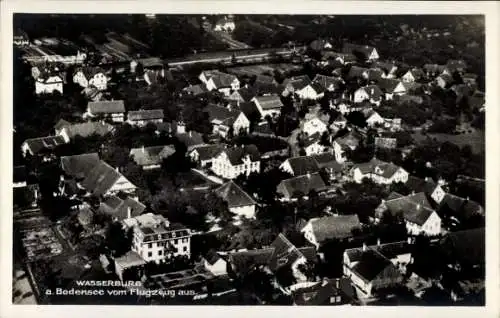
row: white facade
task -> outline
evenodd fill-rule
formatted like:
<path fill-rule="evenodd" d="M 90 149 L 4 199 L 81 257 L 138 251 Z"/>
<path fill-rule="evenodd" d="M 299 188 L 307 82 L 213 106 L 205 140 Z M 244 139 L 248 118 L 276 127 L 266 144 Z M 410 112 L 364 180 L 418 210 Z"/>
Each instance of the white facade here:
<path fill-rule="evenodd" d="M 404 169 L 400 168 L 391 176 L 387 178 L 379 174 L 381 171 L 374 173 L 370 172 L 364 175 L 359 168 L 355 168 L 353 172 L 353 177 L 355 182 L 361 183 L 364 178 L 368 178 L 376 183 L 381 184 L 388 184 L 400 182 L 407 183 L 409 174 Z"/>
<path fill-rule="evenodd" d="M 305 151 L 307 156 L 309 156 L 317 154 L 324 153 L 326 147 L 319 144 L 319 142 L 316 142 L 304 148 Z"/>
<path fill-rule="evenodd" d="M 235 28 L 235 23 L 232 21 L 228 21 L 230 20 L 222 22 L 222 21 L 217 23 L 214 27 L 214 31 L 220 31 L 233 32 Z"/>
<path fill-rule="evenodd" d="M 243 217 L 248 219 L 252 219 L 255 218 L 255 205 L 250 205 L 246 206 L 234 207 L 229 208 L 229 211 L 235 214 L 236 214 L 237 217 Z"/>
<path fill-rule="evenodd" d="M 433 192 L 432 191 L 431 198 L 439 205 L 444 198 L 446 194 L 446 193 L 440 185 L 437 185 Z"/>
<path fill-rule="evenodd" d="M 164 260 L 169 257 L 169 253 L 174 256 L 185 255 L 190 257 L 190 244 L 191 234 L 180 236 L 172 237 L 165 234 L 176 232 L 177 231 L 166 231 L 161 234 L 148 234 L 147 236 L 155 238 L 150 241 L 144 241 L 145 235 L 141 230 L 136 229 L 134 232 L 134 236 L 132 244 L 132 250 L 136 252 L 147 262 L 153 261 L 157 263 Z M 170 253 L 169 248 L 173 248 Z"/>
<path fill-rule="evenodd" d="M 368 94 L 364 88 L 360 88 L 354 92 L 354 102 L 356 103 L 360 103 L 366 100 L 368 100 L 370 99 L 370 95 Z"/>
<path fill-rule="evenodd" d="M 107 78 L 105 74 L 101 72 L 95 74 L 89 79 L 88 80 L 82 71 L 78 71 L 73 77 L 73 82 L 78 84 L 82 87 L 86 88 L 89 86 L 93 86 L 100 90 L 106 90 L 107 88 Z"/>
<path fill-rule="evenodd" d="M 159 118 L 155 119 L 137 120 L 132 120 L 128 119 L 127 122 L 129 124 L 133 126 L 143 127 L 150 123 L 154 124 L 163 122 L 163 118 Z"/>
<path fill-rule="evenodd" d="M 415 78 L 411 70 L 408 71 L 403 75 L 401 79 L 405 82 L 415 82 L 416 79 Z"/>
<path fill-rule="evenodd" d="M 122 175 L 112 186 L 104 195 L 104 196 L 108 196 L 117 194 L 120 192 L 126 192 L 130 193 L 136 189 L 136 186 L 133 184 L 127 179 Z"/>
<path fill-rule="evenodd" d="M 302 130 L 309 135 L 313 135 L 316 133 L 324 134 L 323 133 L 329 130 L 326 124 L 318 118 L 312 118 L 304 123 L 303 128 Z"/>
<path fill-rule="evenodd" d="M 221 153 L 216 157 L 212 161 L 212 165 L 211 170 L 217 175 L 222 177 L 226 179 L 233 179 L 242 174 L 248 175 L 253 172 L 260 172 L 260 161 L 252 161 L 248 156 L 243 158 L 242 159 L 243 163 L 239 165 L 232 165 L 225 151 Z"/>
<path fill-rule="evenodd" d="M 441 219 L 434 210 L 429 217 L 423 225 L 420 225 L 406 221 L 406 227 L 408 231 L 411 235 L 418 235 L 422 233 L 427 234 L 425 235 L 433 236 L 437 235 L 441 233 Z"/>
<path fill-rule="evenodd" d="M 214 264 L 209 264 L 207 260 L 204 260 L 204 267 L 214 275 L 217 276 L 226 275 L 227 273 L 227 263 L 223 258 L 219 258 Z"/>
<path fill-rule="evenodd" d="M 368 58 L 369 61 L 374 61 L 379 59 L 379 55 L 376 49 L 374 48 L 370 54 Z"/>
<path fill-rule="evenodd" d="M 265 118 L 266 116 L 270 116 L 271 118 L 277 116 L 279 116 L 281 112 L 281 107 L 279 107 L 268 109 L 263 109 L 259 102 L 258 103 L 258 99 L 254 97 L 251 101 L 254 102 L 262 118 Z"/>
<path fill-rule="evenodd" d="M 322 97 L 325 94 L 323 93 L 318 94 L 311 86 L 312 85 L 307 85 L 307 86 L 301 89 L 302 90 L 298 90 L 295 92 L 299 97 L 299 98 L 303 100 L 307 99 L 311 100 L 315 100 Z"/>
<path fill-rule="evenodd" d="M 226 96 L 230 96 L 231 92 L 240 89 L 240 83 L 238 79 L 236 78 L 231 82 L 230 87 L 217 87 L 213 79 L 213 77 L 212 77 L 206 82 L 206 86 L 207 90 L 211 91 L 213 90 L 217 90 L 222 93 Z"/>
<path fill-rule="evenodd" d="M 374 112 L 370 117 L 366 119 L 366 122 L 369 127 L 372 127 L 378 124 L 380 125 L 384 124 L 385 121 L 383 117 L 382 117 L 376 112 Z"/>
<path fill-rule="evenodd" d="M 399 82 L 397 86 L 394 89 L 392 93 L 386 93 L 385 95 L 387 100 L 391 100 L 396 94 L 396 96 L 400 96 L 406 94 L 407 92 L 402 82 Z"/>
<path fill-rule="evenodd" d="M 336 161 L 340 163 L 344 163 L 347 159 L 345 152 L 345 151 L 340 144 L 336 141 L 334 141 L 332 145 L 333 146 L 333 150 L 335 157 Z M 352 150 L 354 150 L 353 148 Z"/>
<path fill-rule="evenodd" d="M 45 80 L 37 79 L 35 82 L 35 92 L 37 95 L 40 94 L 51 94 L 57 91 L 61 94 L 63 94 L 63 81 L 61 77 L 59 76 L 50 76 Z"/>
<path fill-rule="evenodd" d="M 311 222 L 308 222 L 305 227 L 300 230 L 304 235 L 304 237 L 318 249 L 320 244 L 319 243 L 316 239 L 316 238 L 313 231 L 312 224 Z"/>
<path fill-rule="evenodd" d="M 247 133 L 249 132 L 250 122 L 243 112 L 240 112 L 240 113 L 236 119 L 233 124 L 233 130 L 235 135 L 241 132 L 245 132 Z"/>

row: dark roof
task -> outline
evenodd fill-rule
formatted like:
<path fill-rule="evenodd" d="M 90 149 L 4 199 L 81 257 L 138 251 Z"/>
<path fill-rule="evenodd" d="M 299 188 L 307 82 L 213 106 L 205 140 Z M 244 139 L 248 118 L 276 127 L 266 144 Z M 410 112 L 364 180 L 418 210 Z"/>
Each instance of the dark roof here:
<path fill-rule="evenodd" d="M 347 78 L 352 79 L 356 78 L 360 78 L 364 76 L 365 72 L 368 72 L 368 69 L 366 68 L 356 66 L 352 66 L 349 70 L 347 77 Z"/>
<path fill-rule="evenodd" d="M 324 181 L 318 173 L 311 174 L 305 175 L 282 180 L 278 186 L 277 191 L 285 196 L 285 197 L 290 198 L 297 192 L 307 195 L 312 190 L 319 191 L 323 190 L 326 186 Z"/>
<path fill-rule="evenodd" d="M 375 137 L 374 143 L 376 147 L 385 148 L 389 148 L 393 149 L 397 148 L 397 140 L 396 138 L 382 137 Z"/>
<path fill-rule="evenodd" d="M 66 126 L 71 125 L 71 123 L 63 119 L 60 119 L 56 124 L 54 127 L 55 131 L 56 130 L 62 129 L 61 128 Z"/>
<path fill-rule="evenodd" d="M 129 111 L 127 115 L 128 120 L 135 121 L 147 120 L 158 119 L 162 119 L 164 118 L 164 114 L 163 109 L 151 109 L 149 110 L 148 110 Z"/>
<path fill-rule="evenodd" d="M 217 71 L 211 73 L 209 79 L 213 79 L 212 80 L 217 88 L 231 87 L 232 82 L 238 79 L 237 78 L 237 77 L 231 74 L 224 73 Z"/>
<path fill-rule="evenodd" d="M 318 243 L 320 243 L 327 239 L 336 238 L 346 238 L 352 236 L 352 230 L 361 227 L 361 224 L 357 215 L 353 214 L 354 215 L 347 215 L 331 216 L 311 219 L 310 222 L 312 226 L 312 229 Z"/>
<path fill-rule="evenodd" d="M 389 178 L 393 176 L 401 167 L 398 166 L 392 163 L 385 162 L 374 158 L 368 162 L 353 165 L 353 170 L 359 169 L 363 175 L 368 174 L 374 174 L 379 175 L 385 178 Z"/>
<path fill-rule="evenodd" d="M 45 136 L 47 137 L 43 137 L 28 139 L 23 142 L 26 143 L 33 154 L 35 154 L 47 149 L 53 149 L 58 146 L 66 143 L 63 137 L 61 136 Z"/>
<path fill-rule="evenodd" d="M 293 175 L 297 176 L 304 175 L 308 173 L 313 173 L 318 172 L 320 168 L 319 169 L 318 163 L 313 157 L 309 156 L 301 156 L 299 157 L 293 157 L 286 160 L 289 164 L 292 169 L 293 173 Z"/>
<path fill-rule="evenodd" d="M 294 90 L 300 90 L 312 83 L 311 82 L 310 78 L 306 75 L 301 75 L 303 76 L 298 76 L 286 79 L 283 84 L 287 87 L 289 86 L 293 87 Z"/>
<path fill-rule="evenodd" d="M 332 88 L 337 89 L 342 81 L 341 79 L 329 76 L 321 75 L 322 74 L 317 74 L 313 80 L 313 84 L 314 83 L 320 84 L 323 89 L 326 90 Z"/>
<path fill-rule="evenodd" d="M 371 46 L 365 45 L 360 45 L 349 43 L 345 43 L 343 47 L 342 52 L 346 53 L 350 53 L 352 54 L 356 52 L 362 53 L 367 58 L 371 55 L 372 51 L 376 49 L 375 48 Z"/>
<path fill-rule="evenodd" d="M 309 146 L 314 144 L 320 141 L 321 139 L 321 135 L 319 132 L 312 135 L 308 136 L 307 136 L 305 140 L 304 141 L 304 147 L 309 147 Z"/>
<path fill-rule="evenodd" d="M 65 156 L 61 157 L 61 165 L 62 169 L 66 174 L 70 176 L 78 179 L 86 177 L 89 172 L 100 162 L 98 153 L 87 153 L 85 154 L 76 155 L 70 156 Z"/>
<path fill-rule="evenodd" d="M 235 110 L 230 110 L 225 107 L 212 104 L 208 104 L 203 110 L 208 113 L 210 121 L 215 121 L 219 124 L 224 124 L 228 126 L 231 126 L 240 114 L 242 112 Z"/>
<path fill-rule="evenodd" d="M 313 155 L 312 154 L 312 158 L 313 158 L 317 161 L 319 168 L 323 168 L 332 169 L 335 171 L 339 172 L 344 170 L 345 166 L 346 165 L 337 162 L 334 155 L 331 153 L 327 152 L 319 154 Z"/>
<path fill-rule="evenodd" d="M 246 146 L 235 147 L 223 150 L 227 155 L 229 160 L 230 161 L 232 165 L 238 165 L 243 164 L 243 158 L 248 155 L 249 156 L 251 161 L 256 161 L 260 160 L 260 154 L 257 147 L 254 145 L 244 145 Z"/>
<path fill-rule="evenodd" d="M 292 292 L 292 296 L 296 305 L 330 305 L 330 297 L 341 296 L 350 298 L 354 296 L 351 284 L 349 278 L 342 278 L 326 279 L 311 286 L 297 289 Z"/>
<path fill-rule="evenodd" d="M 274 84 L 274 77 L 262 74 L 260 74 L 256 76 L 256 78 L 255 83 L 268 84 Z"/>
<path fill-rule="evenodd" d="M 88 104 L 88 108 L 90 112 L 94 114 L 109 113 L 124 113 L 125 111 L 124 101 L 122 100 L 117 100 L 113 101 L 105 101 L 89 102 Z"/>
<path fill-rule="evenodd" d="M 350 132 L 343 136 L 336 138 L 335 141 L 337 143 L 342 147 L 344 148 L 348 147 L 354 149 L 358 147 L 361 141 L 361 136 L 358 134 L 352 131 L 350 131 Z"/>
<path fill-rule="evenodd" d="M 444 252 L 450 255 L 460 263 L 464 263 L 469 265 L 484 264 L 485 262 L 485 239 L 486 241 L 485 232 L 485 227 L 474 229 L 449 233 L 441 242 L 441 245 Z"/>
<path fill-rule="evenodd" d="M 419 68 L 413 68 L 407 71 L 414 75 L 412 76 L 416 79 L 418 79 L 424 77 L 425 74 L 423 70 Z"/>
<path fill-rule="evenodd" d="M 434 211 L 426 197 L 425 193 L 421 192 L 418 193 L 390 200 L 385 201 L 384 205 L 387 207 L 388 212 L 394 215 L 398 213 L 402 213 L 404 218 L 409 222 L 414 223 L 419 225 L 423 225 Z"/>
<path fill-rule="evenodd" d="M 376 100 L 376 101 L 381 99 L 383 95 L 383 93 L 379 86 L 375 85 L 367 85 L 367 86 L 359 88 L 359 89 L 364 90 L 369 97 L 371 99 Z"/>
<path fill-rule="evenodd" d="M 273 135 L 274 133 L 269 123 L 270 122 L 264 121 L 256 124 L 253 129 L 253 132 L 257 133 L 268 134 Z"/>
<path fill-rule="evenodd" d="M 447 193 L 444 197 L 440 203 L 438 210 L 441 211 L 444 209 L 448 209 L 453 212 L 455 217 L 462 218 L 460 219 L 465 220 L 475 215 L 483 215 L 484 211 L 483 207 L 478 203 L 474 201 L 459 197 L 455 195 Z"/>
<path fill-rule="evenodd" d="M 87 66 L 79 68 L 75 71 L 75 74 L 79 72 L 80 71 L 82 72 L 87 80 L 89 80 L 95 76 L 95 75 L 100 73 L 105 74 L 104 70 L 101 68 L 97 66 Z"/>
<path fill-rule="evenodd" d="M 225 146 L 221 144 L 212 144 L 208 145 L 204 145 L 197 147 L 192 150 L 197 152 L 199 156 L 199 160 L 207 160 L 215 158 L 224 148 Z"/>
<path fill-rule="evenodd" d="M 256 116 L 260 117 L 259 111 L 255 103 L 253 101 L 251 102 L 244 102 L 240 103 L 240 108 L 247 118 L 253 118 Z"/>
<path fill-rule="evenodd" d="M 373 81 L 380 81 L 383 77 L 384 73 L 382 70 L 378 69 L 370 68 L 367 73 L 368 76 L 368 80 Z"/>
<path fill-rule="evenodd" d="M 245 274 L 246 273 L 255 267 L 263 265 L 268 265 L 274 253 L 274 247 L 261 249 L 233 252 L 229 254 L 229 261 L 232 265 L 235 271 L 241 274 Z"/>
<path fill-rule="evenodd" d="M 388 267 L 393 267 L 396 274 L 397 270 L 390 260 L 386 258 L 379 253 L 373 250 L 368 250 L 362 254 L 361 258 L 357 264 L 351 269 L 358 274 L 360 278 L 367 282 L 371 282 L 378 276 Z"/>
<path fill-rule="evenodd" d="M 286 238 L 286 236 L 280 233 L 270 246 L 272 247 L 274 252 L 270 260 L 269 264 L 269 268 L 274 271 L 282 267 L 291 265 L 297 260 L 302 257 L 303 257 L 310 261 L 315 262 L 316 257 L 314 252 L 314 256 L 313 258 L 309 247 L 301 249 L 305 251 L 309 258 L 308 258 L 294 245 Z"/>
<path fill-rule="evenodd" d="M 161 67 L 165 66 L 164 65 L 162 59 L 158 57 L 150 57 L 148 58 L 142 58 L 137 60 L 138 63 L 141 63 L 144 68 Z"/>
<path fill-rule="evenodd" d="M 389 260 L 393 259 L 401 255 L 411 253 L 411 245 L 406 241 L 401 241 L 397 242 L 383 243 L 379 245 L 373 245 L 367 246 L 367 250 L 373 250 L 377 252 Z M 361 260 L 363 253 L 363 247 L 347 249 L 346 248 L 345 252 L 349 258 L 349 262 L 357 262 Z"/>
<path fill-rule="evenodd" d="M 25 182 L 27 181 L 27 175 L 26 166 L 22 165 L 23 166 L 15 166 L 13 169 L 13 181 L 14 183 Z"/>
<path fill-rule="evenodd" d="M 390 73 L 396 66 L 394 63 L 390 62 L 381 61 L 377 61 L 372 64 L 372 67 L 377 68 L 385 72 L 386 73 Z"/>
<path fill-rule="evenodd" d="M 197 85 L 191 85 L 187 87 L 186 86 L 183 90 L 193 95 L 199 95 L 208 92 L 204 84 L 199 84 Z"/>
<path fill-rule="evenodd" d="M 202 134 L 194 131 L 190 131 L 182 134 L 176 134 L 177 139 L 188 147 L 188 151 L 192 147 L 205 144 L 204 143 Z"/>
<path fill-rule="evenodd" d="M 233 181 L 229 181 L 218 188 L 214 190 L 216 195 L 222 198 L 227 203 L 229 208 L 247 206 L 255 205 L 256 203 L 250 196 L 237 185 Z"/>
<path fill-rule="evenodd" d="M 207 253 L 204 258 L 210 265 L 214 265 L 219 259 L 221 259 L 220 255 L 213 249 L 210 249 Z"/>
<path fill-rule="evenodd" d="M 377 83 L 381 90 L 387 93 L 392 93 L 399 84 L 402 83 L 400 80 L 395 79 L 391 79 L 385 78 L 386 79 L 381 79 L 377 81 Z"/>
<path fill-rule="evenodd" d="M 237 93 L 243 100 L 244 101 L 248 102 L 249 101 L 254 97 L 256 96 L 258 92 L 257 89 L 249 87 L 243 87 L 241 88 L 235 92 L 233 93 L 235 94 Z"/>
<path fill-rule="evenodd" d="M 162 160 L 170 156 L 176 152 L 173 146 L 166 145 L 164 146 L 155 146 L 149 147 L 135 148 L 131 149 L 130 154 L 137 165 L 141 166 L 154 165 L 161 164 Z"/>
<path fill-rule="evenodd" d="M 86 177 L 81 184 L 85 189 L 94 195 L 98 196 L 106 193 L 115 183 L 119 179 L 124 176 L 120 173 L 114 169 L 108 164 L 102 160 L 91 170 L 90 170 Z"/>
<path fill-rule="evenodd" d="M 437 183 L 436 183 L 431 179 L 430 178 L 426 180 L 413 176 L 409 176 L 407 181 L 406 184 L 408 188 L 415 192 L 424 192 L 425 194 L 430 196 L 434 191 L 438 185 Z"/>
<path fill-rule="evenodd" d="M 85 138 L 94 135 L 104 136 L 110 133 L 114 130 L 113 126 L 107 123 L 99 122 L 84 122 L 86 123 L 71 124 L 65 125 L 61 130 L 65 131 L 70 139 L 74 138 L 78 136 Z"/>
<path fill-rule="evenodd" d="M 111 196 L 100 204 L 99 211 L 103 213 L 109 214 L 119 220 L 123 220 L 128 218 L 128 211 L 130 208 L 130 216 L 133 218 L 142 214 L 146 208 L 144 204 L 129 197 L 121 198 L 117 196 Z"/>

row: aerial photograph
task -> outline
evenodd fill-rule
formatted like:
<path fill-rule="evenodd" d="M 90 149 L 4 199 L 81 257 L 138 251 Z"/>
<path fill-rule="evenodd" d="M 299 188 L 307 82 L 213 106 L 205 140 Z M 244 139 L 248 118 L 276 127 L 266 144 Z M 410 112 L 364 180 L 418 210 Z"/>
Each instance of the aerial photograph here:
<path fill-rule="evenodd" d="M 12 304 L 53 305 L 145 305 L 414 306 L 485 306 L 485 15 L 351 15 L 213 14 L 13 14 L 13 163 Z"/>

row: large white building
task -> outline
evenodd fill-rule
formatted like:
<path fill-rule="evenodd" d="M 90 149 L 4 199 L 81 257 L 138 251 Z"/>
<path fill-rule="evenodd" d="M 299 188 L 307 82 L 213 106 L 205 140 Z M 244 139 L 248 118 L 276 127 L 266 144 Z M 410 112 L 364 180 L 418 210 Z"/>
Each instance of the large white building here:
<path fill-rule="evenodd" d="M 352 171 L 353 177 L 355 182 L 360 183 L 366 178 L 370 179 L 376 183 L 381 184 L 388 184 L 400 182 L 405 183 L 408 181 L 409 174 L 403 168 L 391 163 L 385 162 L 374 158 L 368 162 L 357 164 L 353 166 Z"/>
<path fill-rule="evenodd" d="M 63 78 L 59 75 L 52 75 L 44 74 L 40 76 L 35 80 L 35 92 L 37 95 L 44 94 L 51 94 L 57 91 L 61 94 L 63 94 Z"/>
<path fill-rule="evenodd" d="M 243 174 L 248 175 L 253 172 L 260 173 L 260 153 L 255 145 L 247 145 L 245 146 L 237 147 L 225 149 L 218 154 L 212 161 L 212 171 L 217 175 L 226 179 L 233 179 Z"/>
<path fill-rule="evenodd" d="M 96 87 L 99 90 L 107 90 L 107 77 L 102 68 L 96 67 L 82 67 L 75 72 L 73 76 L 73 82 L 79 84 L 81 87 L 86 88 L 90 86 Z"/>
<path fill-rule="evenodd" d="M 132 251 L 136 252 L 147 262 L 153 261 L 158 263 L 174 256 L 184 255 L 190 257 L 190 240 L 192 235 L 189 229 L 179 224 L 170 223 L 167 219 L 160 215 L 156 215 L 149 213 L 122 221 L 127 228 L 133 228 L 133 232 Z"/>

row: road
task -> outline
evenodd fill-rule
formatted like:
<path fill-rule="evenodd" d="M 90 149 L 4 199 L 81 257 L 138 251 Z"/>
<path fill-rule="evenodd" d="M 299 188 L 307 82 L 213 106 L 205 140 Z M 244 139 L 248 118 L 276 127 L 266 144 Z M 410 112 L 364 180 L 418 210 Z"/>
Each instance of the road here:
<path fill-rule="evenodd" d="M 221 31 L 210 31 L 211 34 L 218 39 L 223 42 L 229 45 L 230 49 L 248 49 L 252 47 L 246 44 L 247 43 L 240 42 L 232 38 L 231 34 Z"/>
<path fill-rule="evenodd" d="M 230 63 L 233 58 L 230 51 L 227 51 L 228 56 L 216 57 L 217 58 L 197 59 L 189 60 L 174 62 L 170 62 L 167 64 L 171 67 L 201 63 L 216 63 L 225 61 Z M 252 54 L 237 56 L 235 57 L 236 61 L 246 60 L 250 60 L 263 59 L 269 57 L 270 53 L 261 53 L 257 54 Z M 282 51 L 277 51 L 276 54 L 287 57 L 292 54 L 292 50 L 286 50 Z"/>

